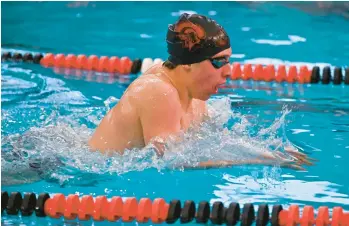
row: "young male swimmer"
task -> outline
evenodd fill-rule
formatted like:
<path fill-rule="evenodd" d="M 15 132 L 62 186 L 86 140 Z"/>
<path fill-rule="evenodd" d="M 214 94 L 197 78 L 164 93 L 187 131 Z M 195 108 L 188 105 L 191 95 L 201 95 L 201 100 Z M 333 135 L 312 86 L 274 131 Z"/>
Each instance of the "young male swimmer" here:
<path fill-rule="evenodd" d="M 232 51 L 229 38 L 225 30 L 213 20 L 199 14 L 182 14 L 177 22 L 168 27 L 167 42 L 169 57 L 162 65 L 155 65 L 132 83 L 128 88 L 118 103 L 102 120 L 89 141 L 89 145 L 92 149 L 104 152 L 109 151 L 117 151 L 122 154 L 125 149 L 141 148 L 151 143 L 156 147 L 158 154 L 162 155 L 165 150 L 164 144 L 167 138 L 198 124 L 207 116 L 207 106 L 205 101 L 218 92 L 219 86 L 225 84 L 231 72 L 229 61 Z M 203 168 L 235 165 L 240 164 L 274 164 L 276 159 L 262 155 L 260 159 L 236 162 L 232 161 L 203 162 L 198 165 Z M 282 161 L 281 165 L 288 167 L 299 168 L 302 163 L 310 164 L 306 156 L 296 152 L 290 153 L 299 160 L 295 162 Z"/>

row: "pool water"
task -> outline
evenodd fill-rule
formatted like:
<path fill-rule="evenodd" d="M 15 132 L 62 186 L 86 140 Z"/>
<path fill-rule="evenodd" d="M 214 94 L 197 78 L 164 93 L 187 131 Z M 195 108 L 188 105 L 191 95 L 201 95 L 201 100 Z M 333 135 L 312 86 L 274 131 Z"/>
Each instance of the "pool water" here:
<path fill-rule="evenodd" d="M 169 143 L 171 149 L 163 159 L 158 159 L 150 148 L 129 151 L 123 156 L 108 157 L 89 151 L 86 142 L 106 112 L 116 104 L 127 87 L 137 76 L 116 76 L 100 73 L 85 72 L 79 77 L 66 70 L 41 67 L 37 65 L 2 61 L 1 70 L 1 155 L 1 191 L 34 192 L 38 194 L 42 192 L 70 194 L 134 197 L 165 198 L 168 202 L 172 199 L 215 202 L 222 201 L 226 206 L 231 202 L 252 203 L 256 206 L 261 203 L 289 205 L 311 205 L 316 209 L 323 205 L 330 207 L 340 206 L 349 212 L 349 167 L 346 161 L 349 157 L 349 87 L 344 85 L 300 84 L 282 84 L 246 81 L 228 81 L 226 87 L 209 100 L 212 118 L 198 132 L 190 131 L 183 135 L 184 140 L 181 144 Z M 2 52 L 9 51 L 67 53 L 104 56 L 127 56 L 131 58 L 167 58 L 165 38 L 168 23 L 173 23 L 182 12 L 195 12 L 209 15 L 225 27 L 231 38 L 233 52 L 232 61 L 253 63 L 319 66 L 349 66 L 349 20 L 340 15 L 320 13 L 311 6 L 304 10 L 302 5 L 290 8 L 281 3 L 184 2 L 3 2 L 1 10 L 2 18 Z M 204 160 L 228 160 L 252 158 L 264 152 L 280 149 L 290 145 L 294 146 L 316 160 L 315 166 L 308 166 L 302 171 L 272 166 L 251 165 L 205 170 L 184 170 L 175 166 L 182 163 L 192 164 Z M 65 225 L 63 218 L 58 220 L 14 217 L 4 214 L 1 219 L 3 225 Z M 109 225 L 106 221 L 94 225 Z M 89 226 L 93 222 L 80 222 Z"/>

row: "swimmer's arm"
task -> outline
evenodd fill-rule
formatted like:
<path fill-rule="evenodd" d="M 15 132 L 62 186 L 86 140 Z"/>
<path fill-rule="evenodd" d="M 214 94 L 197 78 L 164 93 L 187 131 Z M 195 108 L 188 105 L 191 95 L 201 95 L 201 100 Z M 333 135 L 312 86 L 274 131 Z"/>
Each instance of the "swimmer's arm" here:
<path fill-rule="evenodd" d="M 193 166 L 185 165 L 181 166 L 184 167 L 186 169 L 205 169 L 220 168 L 233 166 L 246 165 L 273 165 L 271 161 L 260 159 L 248 159 L 244 160 L 238 160 L 232 161 L 228 160 L 214 161 L 209 161 L 201 162 L 197 165 Z"/>
<path fill-rule="evenodd" d="M 252 159 L 239 160 L 231 161 L 227 160 L 219 161 L 211 161 L 201 162 L 197 165 L 195 166 L 191 166 L 185 165 L 180 168 L 191 169 L 206 169 L 219 168 L 235 166 L 242 165 L 256 165 L 275 166 L 279 166 L 285 168 L 287 168 L 297 170 L 306 170 L 300 165 L 304 164 L 308 165 L 312 165 L 313 164 L 306 159 L 304 159 L 297 161 L 292 161 L 284 159 L 274 159 L 267 157 L 269 158 L 263 159 L 264 158 Z"/>
<path fill-rule="evenodd" d="M 181 107 L 180 103 L 178 99 L 178 95 L 175 91 L 163 84 L 158 84 L 158 86 L 151 87 L 151 89 L 146 88 L 143 97 L 139 101 L 139 105 L 140 107 L 138 112 L 142 128 L 143 136 L 145 145 L 152 143 L 156 148 L 159 155 L 162 155 L 165 150 L 165 140 L 170 136 L 175 135 L 179 133 L 181 129 L 180 120 L 181 122 Z"/>

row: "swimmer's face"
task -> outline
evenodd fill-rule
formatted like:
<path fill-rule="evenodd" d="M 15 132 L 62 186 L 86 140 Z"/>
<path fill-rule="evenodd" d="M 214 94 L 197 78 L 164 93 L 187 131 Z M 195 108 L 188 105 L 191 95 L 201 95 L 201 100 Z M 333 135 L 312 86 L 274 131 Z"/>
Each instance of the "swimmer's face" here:
<path fill-rule="evenodd" d="M 192 97 L 196 99 L 205 100 L 209 99 L 211 95 L 218 93 L 218 89 L 220 85 L 226 84 L 226 79 L 230 76 L 231 72 L 231 68 L 229 63 L 225 64 L 224 63 L 229 62 L 232 52 L 231 47 L 217 54 L 210 59 L 212 60 L 206 60 L 202 62 L 195 64 L 191 65 L 190 69 L 191 73 L 189 85 L 189 90 Z M 220 68 L 216 68 L 220 66 Z"/>

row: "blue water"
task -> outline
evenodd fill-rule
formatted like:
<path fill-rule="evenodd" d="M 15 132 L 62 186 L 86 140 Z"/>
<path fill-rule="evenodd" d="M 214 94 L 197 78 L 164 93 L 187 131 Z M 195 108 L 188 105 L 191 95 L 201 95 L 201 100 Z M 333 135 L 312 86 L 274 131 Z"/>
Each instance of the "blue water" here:
<path fill-rule="evenodd" d="M 116 104 L 123 92 L 136 76 L 111 76 L 106 74 L 86 73 L 79 77 L 68 71 L 42 67 L 38 65 L 9 62 L 3 62 L 1 66 L 1 118 L 2 152 L 1 163 L 1 191 L 40 192 L 87 195 L 133 196 L 139 199 L 143 197 L 187 200 L 200 201 L 223 201 L 227 206 L 230 202 L 253 203 L 283 204 L 286 208 L 291 204 L 334 207 L 339 205 L 349 212 L 349 179 L 348 175 L 349 143 L 349 87 L 329 85 L 271 84 L 252 82 L 229 81 L 227 87 L 211 98 L 210 107 L 218 118 L 199 132 L 201 138 L 189 132 L 184 143 L 173 148 L 184 151 L 184 155 L 171 153 L 163 160 L 155 160 L 152 152 L 146 149 L 108 158 L 88 151 L 85 143 L 108 109 Z M 337 14 L 320 12 L 306 2 L 289 8 L 282 3 L 186 2 L 91 2 L 87 3 L 55 2 L 3 2 L 1 12 L 2 17 L 1 38 L 2 50 L 40 52 L 127 56 L 131 58 L 166 58 L 165 38 L 167 25 L 175 21 L 180 13 L 187 11 L 210 15 L 226 28 L 231 37 L 233 53 L 232 61 L 258 63 L 263 63 L 330 66 L 349 66 L 349 20 Z M 305 172 L 273 166 L 244 166 L 207 170 L 185 170 L 173 169 L 173 164 L 194 161 L 207 158 L 219 159 L 247 158 L 252 154 L 266 149 L 271 150 L 289 145 L 295 146 L 310 156 L 318 160 L 314 166 L 306 166 Z M 4 225 L 63 225 L 65 220 L 58 220 L 12 217 L 5 214 L 1 219 Z M 34 163 L 40 166 L 39 170 L 34 170 L 28 165 Z M 223 132 L 223 126 L 229 129 Z"/>

